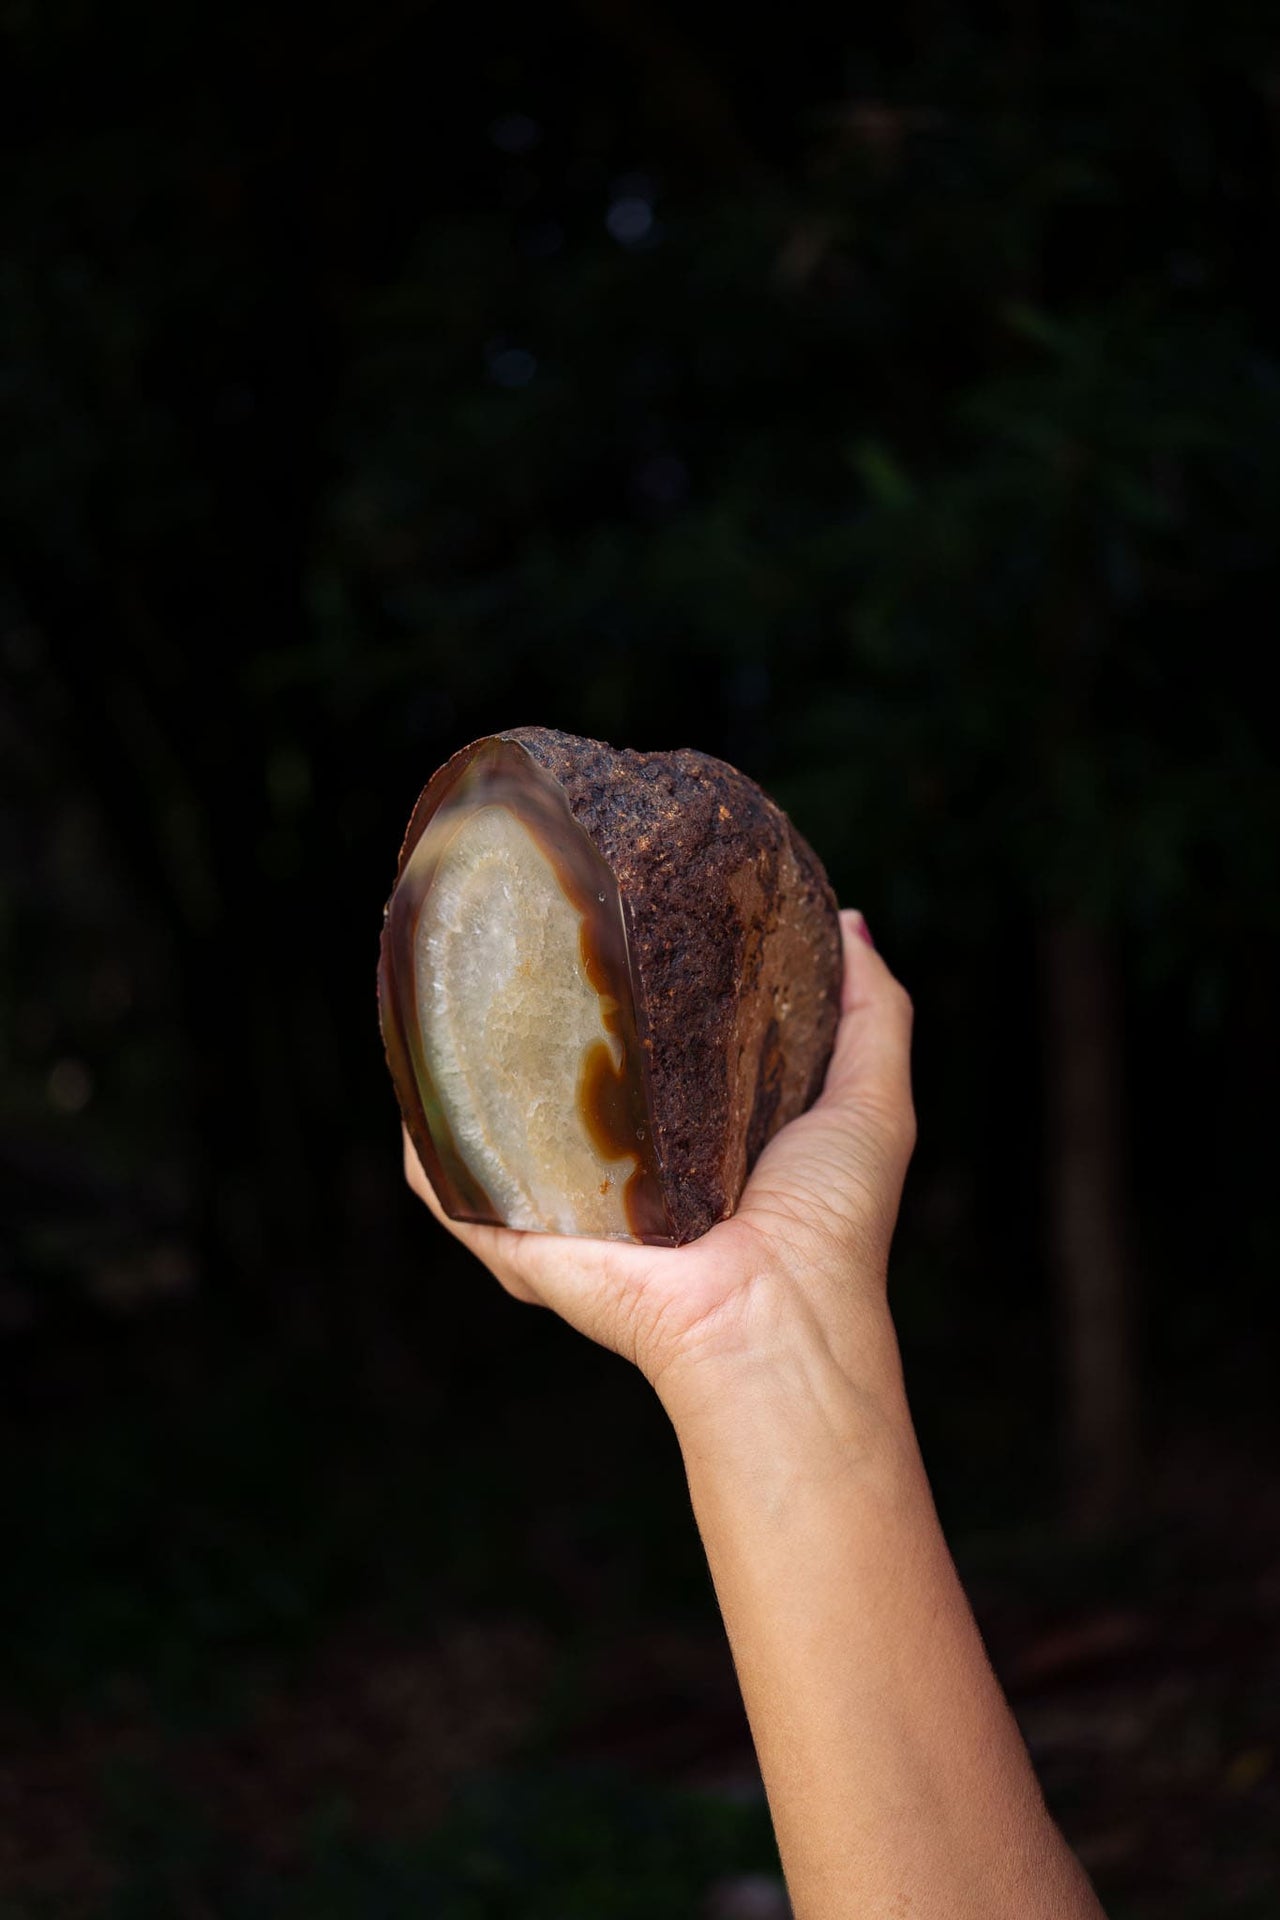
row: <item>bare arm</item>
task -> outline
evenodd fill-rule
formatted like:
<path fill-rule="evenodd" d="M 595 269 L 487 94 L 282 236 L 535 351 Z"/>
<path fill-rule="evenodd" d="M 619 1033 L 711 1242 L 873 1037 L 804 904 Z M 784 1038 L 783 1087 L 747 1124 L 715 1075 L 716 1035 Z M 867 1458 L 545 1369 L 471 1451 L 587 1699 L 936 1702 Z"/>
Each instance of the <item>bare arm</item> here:
<path fill-rule="evenodd" d="M 940 1529 L 887 1342 L 874 1392 L 851 1388 L 827 1353 L 815 1349 L 799 1360 L 789 1389 L 709 1397 L 690 1410 L 674 1405 L 696 1515 L 734 1654 L 797 1920 L 854 1920 L 854 1916 L 947 1916 L 947 1920 L 1029 1920 L 1099 1915 L 1097 1901 L 1047 1813 L 1022 1740 L 989 1663 Z"/>
<path fill-rule="evenodd" d="M 846 914 L 847 983 L 838 1044 L 821 1101 L 770 1143 L 735 1216 L 690 1247 L 673 1252 L 450 1225 L 517 1297 L 551 1305 L 579 1328 L 638 1362 L 658 1390 L 682 1445 L 694 1508 L 740 1676 L 797 1920 L 1098 1920 L 1099 1903 L 1046 1811 L 1027 1753 L 988 1661 L 939 1526 L 907 1409 L 885 1288 L 888 1249 L 914 1135 L 909 1082 L 910 1003 Z M 411 1184 L 434 1206 L 434 1198 L 410 1148 L 406 1163 Z"/>

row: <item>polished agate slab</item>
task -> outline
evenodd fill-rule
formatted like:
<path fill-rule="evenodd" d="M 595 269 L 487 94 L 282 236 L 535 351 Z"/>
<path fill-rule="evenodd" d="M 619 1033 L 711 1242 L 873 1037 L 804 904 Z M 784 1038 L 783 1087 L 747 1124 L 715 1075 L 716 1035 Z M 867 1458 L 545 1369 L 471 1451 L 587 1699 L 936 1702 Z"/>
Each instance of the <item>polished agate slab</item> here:
<path fill-rule="evenodd" d="M 580 1086 L 597 1051 L 605 1074 L 615 1077 L 623 1066 L 622 1045 L 606 1021 L 607 1002 L 593 984 L 581 953 L 582 918 L 533 832 L 505 804 L 488 803 L 467 816 L 444 845 L 420 913 L 414 945 L 415 983 L 426 1067 L 456 1148 L 489 1194 L 495 1213 L 512 1227 L 624 1236 L 630 1232 L 621 1196 L 638 1156 L 624 1140 L 623 1156 L 586 1121 Z"/>
<path fill-rule="evenodd" d="M 830 1053 L 839 1001 L 840 945 L 834 898 L 816 857 L 777 807 L 742 774 L 699 753 L 635 754 L 543 729 L 522 729 L 465 747 L 428 784 L 411 819 L 384 925 L 379 982 L 383 1040 L 403 1115 L 424 1167 L 450 1217 L 534 1230 L 678 1245 L 731 1213 L 751 1166 L 773 1131 L 817 1097 Z"/>

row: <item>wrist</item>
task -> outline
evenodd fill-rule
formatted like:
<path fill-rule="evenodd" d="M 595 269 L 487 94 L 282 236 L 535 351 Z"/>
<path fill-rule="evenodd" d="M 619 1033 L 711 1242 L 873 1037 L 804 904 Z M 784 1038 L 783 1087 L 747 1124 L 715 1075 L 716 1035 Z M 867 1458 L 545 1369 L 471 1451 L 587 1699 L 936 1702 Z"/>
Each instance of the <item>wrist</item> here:
<path fill-rule="evenodd" d="M 793 1309 L 777 1316 L 774 1324 L 730 1351 L 691 1353 L 672 1363 L 654 1384 L 676 1432 L 689 1473 L 775 1484 L 779 1492 L 800 1480 L 830 1477 L 860 1465 L 900 1458 L 915 1442 L 903 1384 L 897 1342 L 887 1305 L 880 1303 L 862 1314 L 837 1345 L 811 1317 Z"/>

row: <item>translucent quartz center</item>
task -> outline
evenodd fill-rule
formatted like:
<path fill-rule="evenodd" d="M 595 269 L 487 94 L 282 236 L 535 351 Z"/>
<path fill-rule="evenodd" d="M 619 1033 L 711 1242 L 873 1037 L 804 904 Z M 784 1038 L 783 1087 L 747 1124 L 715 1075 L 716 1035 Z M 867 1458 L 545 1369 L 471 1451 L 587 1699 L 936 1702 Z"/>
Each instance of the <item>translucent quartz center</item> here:
<path fill-rule="evenodd" d="M 603 1159 L 583 1121 L 580 1094 L 587 1055 L 603 1041 L 618 1066 L 622 1049 L 604 1025 L 602 1001 L 582 966 L 581 917 L 534 837 L 505 805 L 479 807 L 454 832 L 443 852 L 419 916 L 414 953 L 415 991 L 426 1062 L 460 1154 L 511 1227 L 631 1239 L 622 1194 L 636 1158 Z"/>

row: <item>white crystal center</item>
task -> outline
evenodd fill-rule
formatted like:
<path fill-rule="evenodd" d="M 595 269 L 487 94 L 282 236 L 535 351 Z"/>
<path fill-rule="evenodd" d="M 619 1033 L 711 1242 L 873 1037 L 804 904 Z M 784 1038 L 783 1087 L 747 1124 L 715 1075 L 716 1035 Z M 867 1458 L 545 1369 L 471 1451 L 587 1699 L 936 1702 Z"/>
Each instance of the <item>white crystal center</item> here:
<path fill-rule="evenodd" d="M 586 1056 L 603 1040 L 617 1066 L 622 1048 L 604 1025 L 600 996 L 588 978 L 581 958 L 581 918 L 535 838 L 507 807 L 495 803 L 472 812 L 448 840 L 420 914 L 415 943 L 416 996 L 426 1061 L 459 1152 L 510 1226 L 573 1234 L 633 1238 L 623 1207 L 623 1187 L 636 1161 L 603 1158 L 588 1133 L 578 1101 Z"/>

